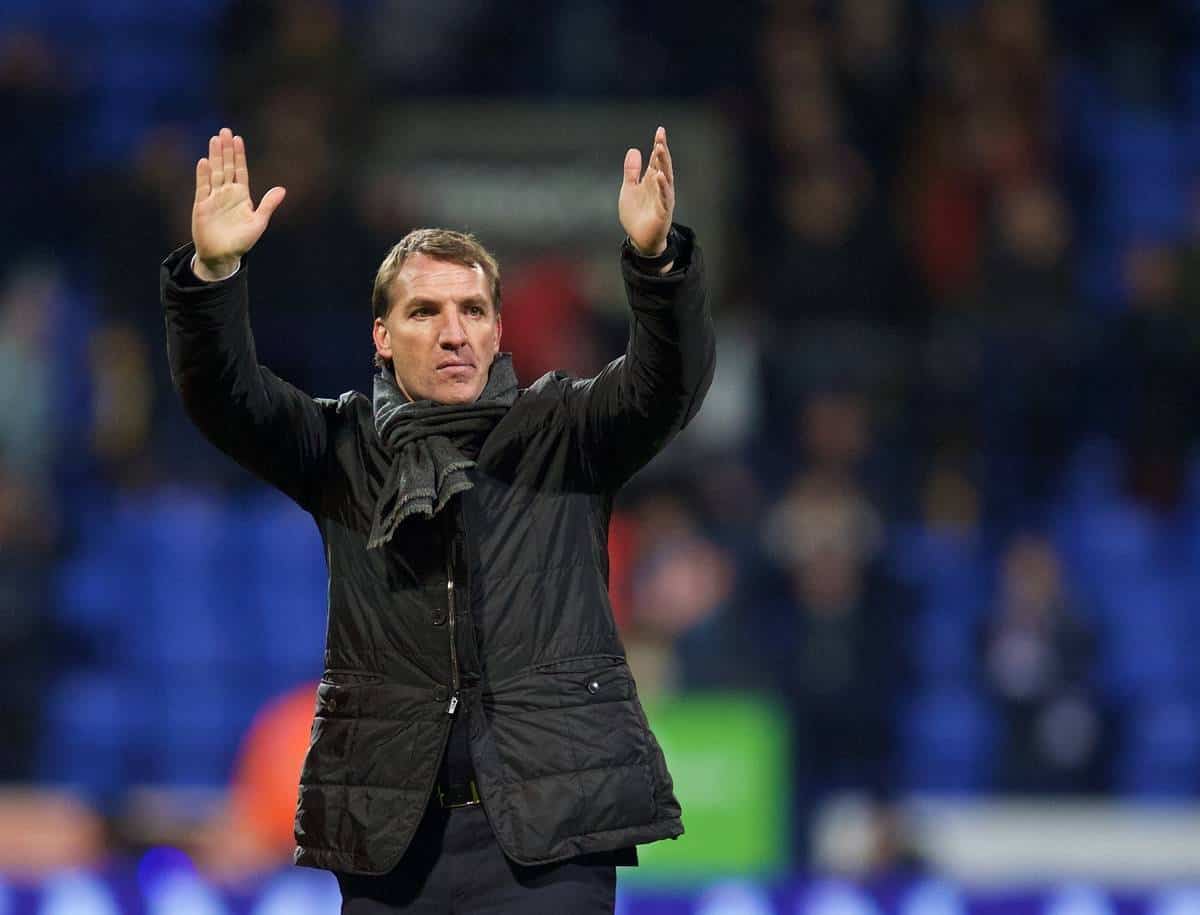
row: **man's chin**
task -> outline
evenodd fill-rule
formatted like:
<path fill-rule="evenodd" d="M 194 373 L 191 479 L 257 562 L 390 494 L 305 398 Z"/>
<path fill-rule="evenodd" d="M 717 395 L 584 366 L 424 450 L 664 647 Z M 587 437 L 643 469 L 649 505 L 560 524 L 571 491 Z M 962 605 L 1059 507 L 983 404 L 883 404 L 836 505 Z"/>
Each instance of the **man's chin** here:
<path fill-rule="evenodd" d="M 449 405 L 469 404 L 475 402 L 482 392 L 482 388 L 476 385 L 445 385 L 440 387 L 431 399 L 440 404 Z"/>

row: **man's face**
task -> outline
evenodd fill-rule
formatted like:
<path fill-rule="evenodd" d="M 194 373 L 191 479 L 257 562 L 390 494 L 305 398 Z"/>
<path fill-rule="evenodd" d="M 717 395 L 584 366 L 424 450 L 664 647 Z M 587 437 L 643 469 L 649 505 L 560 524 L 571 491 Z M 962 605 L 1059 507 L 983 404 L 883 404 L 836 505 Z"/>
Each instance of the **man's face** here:
<path fill-rule="evenodd" d="M 373 335 L 378 354 L 393 361 L 396 378 L 403 391 L 414 400 L 428 399 L 443 404 L 474 403 L 486 384 L 490 367 L 498 351 L 501 334 L 501 320 L 495 309 L 486 277 L 481 267 L 469 267 L 418 253 L 407 257 L 391 288 L 391 307 L 386 317 L 374 320 Z"/>

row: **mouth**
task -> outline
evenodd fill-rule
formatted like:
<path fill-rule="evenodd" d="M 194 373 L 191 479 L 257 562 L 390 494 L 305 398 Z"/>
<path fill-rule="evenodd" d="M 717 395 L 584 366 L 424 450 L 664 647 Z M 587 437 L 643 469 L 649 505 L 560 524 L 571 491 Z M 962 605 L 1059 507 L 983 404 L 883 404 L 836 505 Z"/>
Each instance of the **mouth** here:
<path fill-rule="evenodd" d="M 468 374 L 474 371 L 475 367 L 472 363 L 457 361 L 449 361 L 438 365 L 436 371 L 451 374 Z"/>

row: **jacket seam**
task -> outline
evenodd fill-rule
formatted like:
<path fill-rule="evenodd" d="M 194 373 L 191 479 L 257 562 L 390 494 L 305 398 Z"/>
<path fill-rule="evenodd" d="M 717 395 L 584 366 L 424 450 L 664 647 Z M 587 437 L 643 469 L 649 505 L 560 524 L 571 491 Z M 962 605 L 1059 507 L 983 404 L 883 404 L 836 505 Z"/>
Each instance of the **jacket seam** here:
<path fill-rule="evenodd" d="M 606 764 L 551 773 L 535 776 L 501 780 L 500 784 L 505 787 L 520 785 L 552 778 L 560 778 L 570 775 L 578 777 L 580 774 L 598 771 L 610 771 L 624 769 L 640 769 L 644 767 L 641 763 L 623 763 L 621 764 Z"/>

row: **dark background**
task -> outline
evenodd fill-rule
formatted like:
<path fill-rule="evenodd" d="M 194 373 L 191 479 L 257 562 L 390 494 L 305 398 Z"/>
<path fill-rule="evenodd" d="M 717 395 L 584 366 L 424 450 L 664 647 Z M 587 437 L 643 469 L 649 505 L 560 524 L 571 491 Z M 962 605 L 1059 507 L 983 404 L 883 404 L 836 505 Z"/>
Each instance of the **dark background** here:
<path fill-rule="evenodd" d="M 263 702 L 320 675 L 325 570 L 312 522 L 205 444 L 184 418 L 166 375 L 157 263 L 188 237 L 194 166 L 210 134 L 227 124 L 246 137 L 255 195 L 283 183 L 289 196 L 250 258 L 254 324 L 261 362 L 316 396 L 370 388 L 369 286 L 381 257 L 424 213 L 387 165 L 398 113 L 417 103 L 441 115 L 402 129 L 462 137 L 461 106 L 509 104 L 553 118 L 570 109 L 685 113 L 727 138 L 716 172 L 685 171 L 702 154 L 672 134 L 680 222 L 707 206 L 700 239 L 721 266 L 712 298 L 720 339 L 718 378 L 697 424 L 628 488 L 613 529 L 613 600 L 644 696 L 714 688 L 761 690 L 783 702 L 793 736 L 795 860 L 807 860 L 809 815 L 835 791 L 862 791 L 883 809 L 913 792 L 1194 800 L 1200 788 L 1200 590 L 1200 457 L 1197 446 L 1200 321 L 1200 10 L 1194 2 L 859 0 L 731 4 L 450 0 L 6 1 L 0 8 L 0 175 L 5 176 L 0 241 L 0 781 L 66 790 L 111 830 L 136 785 L 220 787 L 228 781 L 240 738 Z M 623 349 L 616 202 L 623 148 L 648 147 L 657 118 L 637 134 L 609 137 L 612 202 L 610 237 L 499 239 L 506 287 L 505 336 L 525 384 L 553 367 L 588 374 Z"/>

